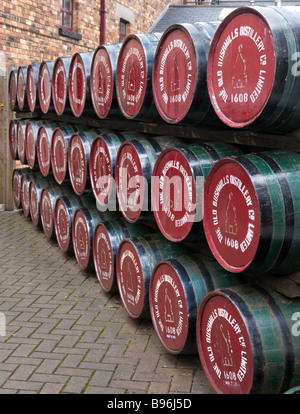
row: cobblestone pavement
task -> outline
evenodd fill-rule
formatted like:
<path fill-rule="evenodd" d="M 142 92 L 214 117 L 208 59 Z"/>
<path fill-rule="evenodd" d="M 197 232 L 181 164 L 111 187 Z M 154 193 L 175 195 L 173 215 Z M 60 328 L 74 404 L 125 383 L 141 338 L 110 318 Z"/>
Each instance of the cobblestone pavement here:
<path fill-rule="evenodd" d="M 0 393 L 37 393 L 52 394 L 56 393 L 139 394 L 171 394 L 175 393 L 206 394 L 213 393 L 202 369 L 198 356 L 176 356 L 168 354 L 160 343 L 150 321 L 136 321 L 131 319 L 126 312 L 118 295 L 104 293 L 95 275 L 82 271 L 77 264 L 74 256 L 65 254 L 59 248 L 56 242 L 47 239 L 41 228 L 36 228 L 29 219 L 20 211 L 13 212 L 0 212 L 0 322 L 6 322 L 0 333 Z"/>

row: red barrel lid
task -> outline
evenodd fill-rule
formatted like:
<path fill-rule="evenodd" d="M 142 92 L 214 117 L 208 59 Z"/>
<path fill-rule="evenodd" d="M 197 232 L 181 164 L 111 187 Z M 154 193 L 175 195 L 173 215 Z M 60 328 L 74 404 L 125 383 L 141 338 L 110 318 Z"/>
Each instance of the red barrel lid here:
<path fill-rule="evenodd" d="M 37 142 L 37 152 L 39 168 L 42 175 L 46 177 L 49 173 L 50 169 L 50 161 L 51 157 L 49 140 L 48 138 L 48 134 L 44 126 L 41 126 L 38 131 Z"/>
<path fill-rule="evenodd" d="M 71 183 L 74 190 L 76 194 L 80 195 L 84 192 L 86 184 L 87 176 L 87 172 L 86 159 L 83 145 L 81 140 L 78 134 L 74 133 L 70 140 L 68 152 L 68 166 Z"/>
<path fill-rule="evenodd" d="M 193 225 L 196 211 L 196 186 L 192 170 L 187 159 L 179 149 L 174 148 L 170 148 L 163 151 L 159 156 L 155 164 L 152 176 L 151 197 L 155 219 L 161 231 L 168 240 L 175 241 L 181 241 L 187 237 Z"/>
<path fill-rule="evenodd" d="M 141 213 L 144 199 L 144 191 L 143 171 L 137 150 L 131 142 L 126 141 L 120 146 L 117 155 L 115 170 L 115 175 L 117 195 L 121 211 L 127 221 L 132 222 L 137 221 Z"/>
<path fill-rule="evenodd" d="M 208 60 L 207 77 L 208 87 L 211 101 L 216 113 L 223 122 L 232 127 L 244 127 L 253 123 L 263 110 L 269 99 L 274 83 L 276 66 L 274 40 L 269 26 L 265 18 L 252 8 L 239 8 L 228 15 L 220 25 L 213 39 Z"/>
<path fill-rule="evenodd" d="M 156 265 L 151 275 L 149 293 L 150 310 L 153 324 L 157 334 L 161 342 L 170 353 L 178 354 L 184 348 L 188 334 L 188 318 L 189 318 L 185 292 L 179 276 L 175 269 L 167 262 L 162 261 Z"/>
<path fill-rule="evenodd" d="M 216 163 L 210 172 L 206 180 L 204 187 L 204 202 L 203 223 L 207 241 L 213 254 L 221 265 L 226 269 L 232 272 L 242 272 L 248 267 L 254 258 L 256 253 L 260 237 L 260 211 L 256 191 L 250 177 L 247 172 L 239 162 L 233 159 L 225 158 Z"/>
<path fill-rule="evenodd" d="M 116 74 L 116 88 L 117 96 L 120 108 L 124 116 L 129 119 L 135 118 L 138 114 L 144 101 L 146 89 L 147 75 L 147 64 L 143 46 L 140 40 L 133 35 L 129 35 L 125 40 L 121 48 L 118 58 Z"/>
<path fill-rule="evenodd" d="M 12 192 L 14 203 L 16 208 L 18 208 L 20 207 L 21 199 L 21 178 L 17 169 L 14 169 L 12 176 Z"/>
<path fill-rule="evenodd" d="M 9 126 L 9 144 L 11 156 L 13 160 L 16 160 L 18 151 L 18 149 L 17 145 L 18 145 L 17 141 L 17 137 L 16 122 L 13 120 L 11 120 Z"/>
<path fill-rule="evenodd" d="M 248 394 L 252 388 L 253 378 L 253 358 L 252 345 L 249 336 L 248 328 L 242 314 L 232 300 L 221 292 L 214 291 L 207 294 L 201 303 L 198 313 L 197 324 L 197 343 L 200 357 L 203 368 L 211 384 L 216 392 L 227 394 Z"/>
<path fill-rule="evenodd" d="M 21 179 L 21 203 L 24 215 L 27 217 L 29 216 L 30 212 L 29 192 L 29 191 L 27 179 L 24 174 Z"/>
<path fill-rule="evenodd" d="M 109 150 L 106 142 L 104 138 L 100 135 L 94 138 L 91 148 L 89 164 L 90 168 L 90 177 L 92 189 L 96 199 L 99 204 L 103 205 L 107 204 L 112 191 L 113 185 L 113 168 L 112 164 Z"/>
<path fill-rule="evenodd" d="M 18 68 L 17 79 L 17 100 L 19 108 L 22 111 L 24 109 L 25 99 L 25 92 L 26 92 L 24 75 L 22 66 Z"/>
<path fill-rule="evenodd" d="M 33 169 L 35 165 L 36 153 L 35 140 L 33 127 L 29 121 L 26 126 L 25 133 L 25 150 L 27 161 L 28 166 L 32 169 Z"/>
<path fill-rule="evenodd" d="M 72 226 L 72 235 L 74 251 L 76 259 L 80 267 L 84 270 L 88 265 L 91 245 L 90 247 L 90 240 L 89 236 L 88 225 L 85 216 L 79 208 L 74 215 Z"/>
<path fill-rule="evenodd" d="M 195 49 L 192 38 L 184 26 L 178 25 L 172 25 L 163 34 L 157 47 L 153 65 L 153 75 L 152 79 L 154 100 L 158 111 L 163 119 L 169 123 L 179 123 L 187 114 L 193 101 L 196 87 L 197 67 L 197 58 L 195 54 Z"/>
<path fill-rule="evenodd" d="M 35 183 L 32 181 L 31 180 L 29 187 L 29 194 L 30 212 L 31 220 L 35 226 L 38 226 L 39 222 L 40 213 L 38 196 Z"/>
<path fill-rule="evenodd" d="M 71 233 L 69 215 L 64 200 L 60 197 L 58 197 L 55 204 L 54 215 L 54 219 L 55 231 L 58 244 L 61 250 L 65 252 L 68 250 L 70 243 L 70 231 Z"/>
<path fill-rule="evenodd" d="M 68 91 L 68 85 L 66 68 L 62 59 L 58 58 L 55 63 L 53 69 L 52 90 L 52 94 L 54 107 L 57 115 L 62 115 L 64 112 L 66 104 Z"/>
<path fill-rule="evenodd" d="M 111 62 L 110 55 L 105 47 L 100 47 L 95 53 L 93 59 L 91 70 L 91 93 L 93 106 L 96 113 L 99 118 L 104 119 L 108 114 L 110 110 L 112 102 L 114 89 L 114 75 Z"/>
<path fill-rule="evenodd" d="M 35 111 L 36 103 L 36 97 L 37 92 L 35 79 L 34 72 L 32 65 L 28 65 L 27 76 L 27 86 L 26 84 L 27 96 L 29 109 L 32 113 L 33 112 Z"/>
<path fill-rule="evenodd" d="M 84 64 L 82 58 L 77 52 L 73 57 L 70 66 L 68 83 L 69 89 L 69 98 L 72 111 L 75 117 L 79 117 L 82 115 L 85 105 L 87 89 L 86 78 L 86 74 Z"/>
<path fill-rule="evenodd" d="M 53 219 L 53 213 L 51 199 L 48 191 L 45 187 L 42 191 L 41 195 L 40 206 L 40 210 L 42 225 L 45 234 L 47 238 L 51 238 L 53 233 L 53 228 L 54 224 Z"/>
<path fill-rule="evenodd" d="M 51 97 L 51 88 L 52 90 L 51 81 L 51 77 L 47 62 L 42 62 L 40 66 L 39 73 L 38 88 L 39 100 L 42 112 L 47 113 L 49 109 L 50 105 Z"/>
<path fill-rule="evenodd" d="M 53 133 L 52 137 L 51 150 L 51 165 L 53 173 L 55 179 L 58 184 L 62 184 L 66 176 L 67 170 L 67 154 L 64 136 L 60 128 L 56 128 Z"/>
<path fill-rule="evenodd" d="M 133 244 L 130 240 L 125 239 L 120 244 L 117 255 L 116 264 L 117 279 L 120 296 L 124 306 L 129 315 L 133 318 L 139 318 L 143 311 L 144 307 L 144 301 L 145 289 L 143 279 L 143 272 L 139 256 Z"/>
<path fill-rule="evenodd" d="M 25 164 L 26 160 L 25 145 L 25 130 L 24 125 L 22 121 L 19 121 L 17 125 L 17 131 L 18 149 L 19 159 L 21 163 L 21 164 Z"/>
<path fill-rule="evenodd" d="M 113 282 L 115 269 L 114 266 L 114 258 L 113 249 L 111 244 L 109 235 L 103 223 L 98 223 L 96 227 L 94 232 L 93 243 L 93 250 L 94 264 L 96 272 L 97 277 L 104 291 L 108 292 L 111 290 Z"/>
<path fill-rule="evenodd" d="M 15 69 L 10 72 L 8 87 L 8 96 L 9 106 L 12 112 L 13 111 L 14 111 L 16 107 L 17 97 L 17 81 Z"/>

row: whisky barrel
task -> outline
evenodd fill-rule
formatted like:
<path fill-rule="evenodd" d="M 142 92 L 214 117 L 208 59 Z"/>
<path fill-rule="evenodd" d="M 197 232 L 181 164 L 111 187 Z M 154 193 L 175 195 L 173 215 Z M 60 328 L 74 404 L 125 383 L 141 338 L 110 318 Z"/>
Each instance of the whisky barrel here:
<path fill-rule="evenodd" d="M 55 111 L 58 116 L 71 113 L 69 98 L 68 90 L 68 86 L 69 70 L 71 61 L 71 57 L 58 57 L 55 62 L 53 68 L 52 91 L 53 103 Z"/>
<path fill-rule="evenodd" d="M 46 177 L 52 169 L 51 166 L 51 146 L 53 134 L 56 128 L 60 126 L 60 124 L 56 122 L 50 121 L 46 121 L 38 128 L 37 139 L 37 156 L 39 168 L 43 176 Z"/>
<path fill-rule="evenodd" d="M 162 119 L 171 124 L 194 125 L 207 122 L 213 113 L 212 108 L 207 89 L 207 60 L 211 42 L 216 30 L 220 22 L 204 23 L 200 22 L 196 23 L 173 24 L 166 29 L 159 41 L 154 58 L 152 81 L 153 94 L 156 107 Z"/>
<path fill-rule="evenodd" d="M 152 69 L 154 56 L 158 42 L 162 33 L 153 33 L 151 34 L 134 34 L 127 36 L 123 43 L 120 51 L 118 57 L 116 72 L 116 88 L 118 103 L 122 113 L 127 119 L 145 121 L 159 120 L 159 116 L 154 103 L 152 87 Z"/>
<path fill-rule="evenodd" d="M 213 290 L 233 286 L 245 282 L 245 278 L 240 275 L 231 274 L 222 268 L 214 259 L 211 255 L 203 254 L 183 256 L 161 261 L 157 264 L 152 272 L 149 289 L 149 299 L 151 316 L 154 328 L 162 344 L 169 353 L 174 354 L 197 354 L 196 333 L 196 324 L 197 312 L 201 302 L 204 297 L 208 292 Z"/>
<path fill-rule="evenodd" d="M 25 132 L 25 151 L 26 155 L 27 163 L 30 169 L 36 169 L 39 167 L 37 153 L 37 139 L 39 127 L 43 125 L 43 121 L 41 120 L 28 120 L 26 125 Z"/>
<path fill-rule="evenodd" d="M 8 137 L 9 135 L 9 143 L 10 153 L 13 160 L 17 160 L 18 158 L 18 150 L 17 131 L 17 126 L 18 120 L 14 119 L 10 121 L 9 126 Z"/>
<path fill-rule="evenodd" d="M 101 286 L 105 292 L 114 292 L 118 291 L 118 288 L 116 276 L 116 259 L 118 248 L 122 240 L 126 238 L 133 237 L 146 234 L 151 233 L 151 229 L 143 224 L 130 224 L 123 218 L 101 222 L 96 225 L 93 238 L 93 257 L 96 274 Z"/>
<path fill-rule="evenodd" d="M 120 132 L 113 132 L 96 136 L 91 144 L 89 166 L 90 179 L 92 190 L 97 201 L 101 206 L 105 205 L 109 202 L 111 197 L 115 196 L 115 168 L 117 153 L 119 148 L 123 142 L 138 139 L 145 138 L 145 135 L 135 132 L 124 131 Z"/>
<path fill-rule="evenodd" d="M 149 297 L 149 286 L 151 274 L 155 266 L 159 261 L 186 254 L 192 249 L 180 244 L 169 242 L 159 232 L 147 235 L 128 238 L 121 241 L 118 249 L 116 263 L 116 271 L 118 287 L 120 296 L 125 309 L 132 319 L 145 318 L 150 318 Z"/>
<path fill-rule="evenodd" d="M 72 235 L 72 225 L 75 211 L 80 207 L 84 206 L 88 208 L 95 207 L 95 200 L 92 195 L 88 193 L 81 197 L 73 193 L 73 194 L 67 196 L 65 195 L 60 196 L 56 199 L 54 211 L 54 222 L 56 238 L 59 246 L 62 251 L 67 252 L 73 252 Z"/>
<path fill-rule="evenodd" d="M 216 163 L 209 174 L 205 183 L 204 190 L 203 224 L 207 240 L 211 250 L 221 265 L 232 272 L 241 272 L 285 274 L 298 271 L 300 264 L 299 250 L 300 230 L 299 214 L 300 210 L 299 190 L 300 166 L 300 155 L 294 152 L 277 150 L 226 158 Z"/>
<path fill-rule="evenodd" d="M 175 242 L 184 240 L 189 241 L 200 240 L 205 238 L 203 229 L 202 216 L 202 204 L 204 183 L 210 170 L 215 163 L 222 158 L 227 156 L 241 154 L 240 149 L 233 145 L 215 141 L 211 141 L 206 143 L 197 143 L 189 145 L 176 146 L 165 149 L 159 156 L 155 164 L 152 175 L 151 198 L 153 209 L 155 219 L 161 232 L 167 239 Z"/>
<path fill-rule="evenodd" d="M 26 217 L 30 217 L 30 209 L 29 190 L 29 186 L 32 179 L 36 179 L 37 175 L 33 172 L 29 170 L 26 172 L 22 173 L 21 180 L 21 188 L 20 186 L 21 194 L 21 205 L 23 212 Z"/>
<path fill-rule="evenodd" d="M 8 101 L 10 110 L 13 111 L 19 112 L 19 110 L 17 98 L 17 70 L 13 69 L 10 72 L 8 83 Z"/>
<path fill-rule="evenodd" d="M 29 172 L 29 168 L 27 167 L 22 168 L 18 167 L 14 169 L 12 175 L 12 195 L 14 203 L 16 209 L 19 209 L 21 205 L 21 181 L 22 175 Z"/>
<path fill-rule="evenodd" d="M 18 157 L 22 165 L 27 164 L 27 161 L 25 147 L 25 136 L 26 130 L 27 120 L 19 120 L 17 123 L 17 132 L 18 152 Z"/>
<path fill-rule="evenodd" d="M 73 115 L 78 118 L 84 115 L 92 115 L 94 114 L 91 97 L 90 80 L 90 73 L 92 60 L 94 52 L 85 52 L 81 53 L 75 53 L 72 57 L 69 70 L 68 87 L 70 104 Z"/>
<path fill-rule="evenodd" d="M 119 148 L 117 155 L 115 166 L 115 175 L 117 196 L 121 212 L 129 222 L 134 222 L 154 216 L 151 211 L 151 179 L 154 166 L 159 154 L 166 148 L 172 145 L 179 145 L 183 143 L 180 139 L 170 136 L 163 136 L 159 137 L 143 138 L 124 142 Z"/>
<path fill-rule="evenodd" d="M 39 101 L 41 110 L 45 115 L 49 112 L 53 111 L 54 107 L 53 108 L 52 86 L 53 70 L 55 61 L 43 61 L 40 65 L 39 72 L 38 87 Z"/>
<path fill-rule="evenodd" d="M 97 48 L 94 53 L 91 65 L 90 83 L 92 103 L 96 114 L 100 119 L 111 118 L 115 119 L 117 118 L 121 118 L 121 113 L 117 99 L 115 83 L 117 59 L 121 47 L 121 43 L 109 45 L 102 45 Z"/>
<path fill-rule="evenodd" d="M 89 169 L 90 151 L 92 143 L 95 137 L 101 134 L 106 133 L 111 133 L 111 131 L 107 129 L 102 129 L 98 128 L 83 132 L 77 132 L 72 135 L 69 142 L 68 153 L 68 169 L 71 182 L 73 188 L 76 194 L 81 195 L 86 189 L 90 188 Z"/>
<path fill-rule="evenodd" d="M 298 113 L 300 108 L 298 98 L 300 89 L 300 82 L 296 55 L 300 52 L 299 35 L 299 24 L 300 10 L 296 7 L 263 7 L 242 7 L 233 11 L 222 21 L 212 41 L 208 62 L 207 73 L 207 79 L 210 98 L 217 115 L 228 126 L 238 128 L 244 128 L 284 133 L 299 128 L 300 124 Z"/>
<path fill-rule="evenodd" d="M 21 66 L 18 68 L 17 79 L 17 96 L 18 106 L 20 111 L 25 112 L 29 110 L 28 100 L 27 91 L 27 66 Z"/>
<path fill-rule="evenodd" d="M 46 179 L 40 175 L 36 178 L 31 180 L 29 184 L 29 200 L 30 216 L 32 221 L 35 226 L 41 226 L 41 213 L 40 208 L 41 196 L 43 188 L 47 188 L 51 185 L 50 181 Z"/>
<path fill-rule="evenodd" d="M 90 270 L 94 269 L 93 260 L 93 240 L 94 230 L 97 224 L 102 221 L 112 220 L 119 217 L 119 213 L 107 211 L 105 212 L 101 212 L 95 207 L 79 207 L 74 214 L 72 226 L 72 239 L 75 256 L 78 264 L 82 269 Z"/>
<path fill-rule="evenodd" d="M 197 344 L 202 365 L 210 383 L 216 392 L 221 394 L 279 394 L 300 383 L 300 344 L 299 327 L 297 321 L 300 303 L 298 299 L 291 300 L 272 290 L 255 285 L 243 285 L 213 291 L 207 294 L 202 301 L 198 312 L 197 323 Z"/>
<path fill-rule="evenodd" d="M 40 109 L 38 91 L 39 68 L 40 66 L 39 64 L 35 65 L 30 64 L 27 69 L 27 76 L 26 91 L 28 103 L 28 105 L 30 112 L 35 112 L 35 111 Z"/>

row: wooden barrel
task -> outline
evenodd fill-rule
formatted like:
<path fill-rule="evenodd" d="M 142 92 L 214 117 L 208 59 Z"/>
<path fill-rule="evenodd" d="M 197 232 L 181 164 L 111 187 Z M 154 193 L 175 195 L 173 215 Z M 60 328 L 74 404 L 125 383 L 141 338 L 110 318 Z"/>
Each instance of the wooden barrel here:
<path fill-rule="evenodd" d="M 52 92 L 52 86 L 53 70 L 55 61 L 43 61 L 40 65 L 39 71 L 38 88 L 39 100 L 41 111 L 45 114 L 54 110 Z"/>
<path fill-rule="evenodd" d="M 110 200 L 110 198 L 116 195 L 115 180 L 115 168 L 117 153 L 119 148 L 123 142 L 135 139 L 139 140 L 139 139 L 147 137 L 144 135 L 136 132 L 127 131 L 115 132 L 107 134 L 102 134 L 95 137 L 92 143 L 90 151 L 89 170 L 92 190 L 97 201 L 102 206 L 107 204 Z"/>
<path fill-rule="evenodd" d="M 117 60 L 121 46 L 121 42 L 116 44 L 108 45 L 102 45 L 97 48 L 94 53 L 91 65 L 90 83 L 92 103 L 96 114 L 100 119 L 110 118 L 114 119 L 121 118 L 121 112 L 118 104 L 115 85 L 116 70 Z"/>
<path fill-rule="evenodd" d="M 43 121 L 41 120 L 28 120 L 26 125 L 25 132 L 25 151 L 26 155 L 27 163 L 30 169 L 36 169 L 39 167 L 37 153 L 37 139 L 39 127 L 43 125 Z"/>
<path fill-rule="evenodd" d="M 92 60 L 94 52 L 84 52 L 82 53 L 75 53 L 72 58 L 70 65 L 68 82 L 69 98 L 71 109 L 74 116 L 78 118 L 84 115 L 90 115 L 94 114 L 91 97 L 90 80 L 90 73 Z"/>
<path fill-rule="evenodd" d="M 15 207 L 18 209 L 21 207 L 21 181 L 22 175 L 29 172 L 29 168 L 27 167 L 22 168 L 18 167 L 19 168 L 14 168 L 12 175 L 12 195 Z"/>
<path fill-rule="evenodd" d="M 25 134 L 26 130 L 27 120 L 19 120 L 17 123 L 17 132 L 18 152 L 18 157 L 22 165 L 27 164 L 26 152 L 25 147 Z"/>
<path fill-rule="evenodd" d="M 155 233 L 147 235 L 129 238 L 122 240 L 118 249 L 116 263 L 116 272 L 119 292 L 123 305 L 130 317 L 134 319 L 143 318 L 150 318 L 149 297 L 149 286 L 151 274 L 155 266 L 159 261 L 186 254 L 192 249 L 180 244 L 169 242 L 160 233 Z"/>
<path fill-rule="evenodd" d="M 57 198 L 63 195 L 68 195 L 66 196 L 72 195 L 72 190 L 70 186 L 59 186 L 54 184 L 49 186 L 42 189 L 41 197 L 40 202 L 40 210 L 42 226 L 44 232 L 47 238 L 51 239 L 55 239 L 54 211 Z"/>
<path fill-rule="evenodd" d="M 120 51 L 118 57 L 116 73 L 116 89 L 119 106 L 123 115 L 128 119 L 132 119 L 144 121 L 158 120 L 159 116 L 154 103 L 152 88 L 152 69 L 154 56 L 158 42 L 161 36 L 160 32 L 150 34 L 134 34 L 127 36 L 123 43 Z"/>
<path fill-rule="evenodd" d="M 151 233 L 151 229 L 143 224 L 136 224 L 138 223 L 130 224 L 124 218 L 108 221 L 98 223 L 95 228 L 93 238 L 93 257 L 96 274 L 101 286 L 105 292 L 114 292 L 118 291 L 118 288 L 116 276 L 116 259 L 118 248 L 122 240 L 126 238 L 133 237 L 146 234 Z"/>
<path fill-rule="evenodd" d="M 56 128 L 62 126 L 58 123 L 53 121 L 46 121 L 38 128 L 37 141 L 37 156 L 39 168 L 41 172 L 44 177 L 48 176 L 49 172 L 52 171 L 51 164 L 51 146 L 53 134 Z"/>
<path fill-rule="evenodd" d="M 30 111 L 31 112 L 35 112 L 35 111 L 40 109 L 38 92 L 38 88 L 39 70 L 40 66 L 39 64 L 35 65 L 30 64 L 27 68 L 27 75 L 26 92 L 28 103 L 28 107 Z"/>
<path fill-rule="evenodd" d="M 197 323 L 197 343 L 202 366 L 212 386 L 217 393 L 230 394 L 279 394 L 300 383 L 300 338 L 296 323 L 299 312 L 300 299 L 291 300 L 274 291 L 253 285 L 239 286 L 216 290 L 207 294 L 202 301 L 198 312 Z"/>
<path fill-rule="evenodd" d="M 214 165 L 205 182 L 204 191 L 203 223 L 207 241 L 211 250 L 221 265 L 232 272 L 241 272 L 285 274 L 298 271 L 300 264 L 299 250 L 300 230 L 299 214 L 300 210 L 300 201 L 299 197 L 300 187 L 300 154 L 293 152 L 277 150 L 242 156 L 225 158 Z"/>
<path fill-rule="evenodd" d="M 18 68 L 17 79 L 17 98 L 18 106 L 20 111 L 25 112 L 29 110 L 28 100 L 27 93 L 27 66 L 21 66 Z"/>
<path fill-rule="evenodd" d="M 236 285 L 246 281 L 242 275 L 231 274 L 225 270 L 216 262 L 212 256 L 200 253 L 196 255 L 182 256 L 162 261 L 157 264 L 152 272 L 149 289 L 149 299 L 151 316 L 154 328 L 162 344 L 170 354 L 197 354 L 196 333 L 196 320 L 198 309 L 203 298 L 208 292 L 216 289 L 228 287 Z"/>
<path fill-rule="evenodd" d="M 296 7 L 263 7 L 237 8 L 224 19 L 217 30 L 212 42 L 208 61 L 207 74 L 208 87 L 211 101 L 218 116 L 225 124 L 231 127 L 274 131 L 284 133 L 299 128 L 300 124 L 298 113 L 300 108 L 299 100 L 300 80 L 295 58 L 300 50 L 299 38 L 300 32 L 299 26 L 300 10 Z"/>
<path fill-rule="evenodd" d="M 19 110 L 17 98 L 17 70 L 13 69 L 10 72 L 8 83 L 8 101 L 10 110 L 13 111 L 19 112 Z"/>
<path fill-rule="evenodd" d="M 21 205 L 23 212 L 26 217 L 30 217 L 30 208 L 29 191 L 29 187 L 31 180 L 36 179 L 37 177 L 36 173 L 29 170 L 28 169 L 28 173 L 26 170 L 23 174 L 22 172 L 21 181 Z"/>
<path fill-rule="evenodd" d="M 71 113 L 68 90 L 68 86 L 69 70 L 71 61 L 71 57 L 58 57 L 55 62 L 53 68 L 52 91 L 53 103 L 56 114 L 60 116 L 64 114 L 68 114 Z"/>
<path fill-rule="evenodd" d="M 132 222 L 145 219 L 153 219 L 153 215 L 151 209 L 151 179 L 154 166 L 159 154 L 166 148 L 172 145 L 179 145 L 183 143 L 180 139 L 170 136 L 161 136 L 159 137 L 148 137 L 124 142 L 119 148 L 116 159 L 115 168 L 116 191 L 120 209 L 127 221 Z"/>
<path fill-rule="evenodd" d="M 207 89 L 207 62 L 209 50 L 212 39 L 220 22 L 186 24 L 173 24 L 166 29 L 159 41 L 154 58 L 152 82 L 154 99 L 157 109 L 161 117 L 167 122 L 171 124 L 196 125 L 209 120 L 213 112 Z"/>
<path fill-rule="evenodd" d="M 9 126 L 8 136 L 9 138 L 9 143 L 10 153 L 13 160 L 17 160 L 18 158 L 18 150 L 17 131 L 17 126 L 18 120 L 14 119 L 10 121 Z"/>
<path fill-rule="evenodd" d="M 101 134 L 105 133 L 109 133 L 113 132 L 107 129 L 102 129 L 98 128 L 83 132 L 78 132 L 73 134 L 69 142 L 68 155 L 68 169 L 71 182 L 73 188 L 76 194 L 81 195 L 86 189 L 90 188 L 89 169 L 90 152 L 92 143 L 95 137 Z"/>
<path fill-rule="evenodd" d="M 93 240 L 94 230 L 97 224 L 102 221 L 112 220 L 117 218 L 120 216 L 118 212 L 112 212 L 108 211 L 104 212 L 100 212 L 96 207 L 79 207 L 74 214 L 72 226 L 72 239 L 75 256 L 78 264 L 82 269 L 91 270 L 93 269 Z"/>
<path fill-rule="evenodd" d="M 36 178 L 32 179 L 31 180 L 29 184 L 29 200 L 30 216 L 32 221 L 35 226 L 41 226 L 41 215 L 40 206 L 42 190 L 51 186 L 51 182 L 40 175 L 39 174 Z"/>
<path fill-rule="evenodd" d="M 240 149 L 233 145 L 215 141 L 207 142 L 181 146 L 172 146 L 164 150 L 159 156 L 154 166 L 152 175 L 151 196 L 152 205 L 155 218 L 161 232 L 167 239 L 175 242 L 184 240 L 187 241 L 202 240 L 205 238 L 203 229 L 202 218 L 202 204 L 204 183 L 210 170 L 215 163 L 222 158 L 227 156 L 241 154 Z"/>

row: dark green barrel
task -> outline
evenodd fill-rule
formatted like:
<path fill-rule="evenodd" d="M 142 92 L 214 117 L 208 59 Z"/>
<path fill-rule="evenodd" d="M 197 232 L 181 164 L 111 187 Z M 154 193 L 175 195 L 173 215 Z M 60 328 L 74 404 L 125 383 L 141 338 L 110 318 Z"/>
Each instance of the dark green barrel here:
<path fill-rule="evenodd" d="M 29 169 L 30 168 L 27 167 L 23 168 L 16 168 L 13 170 L 12 177 L 12 193 L 14 204 L 17 209 L 19 209 L 21 205 L 21 179 L 23 174 L 28 173 L 29 173 Z"/>

